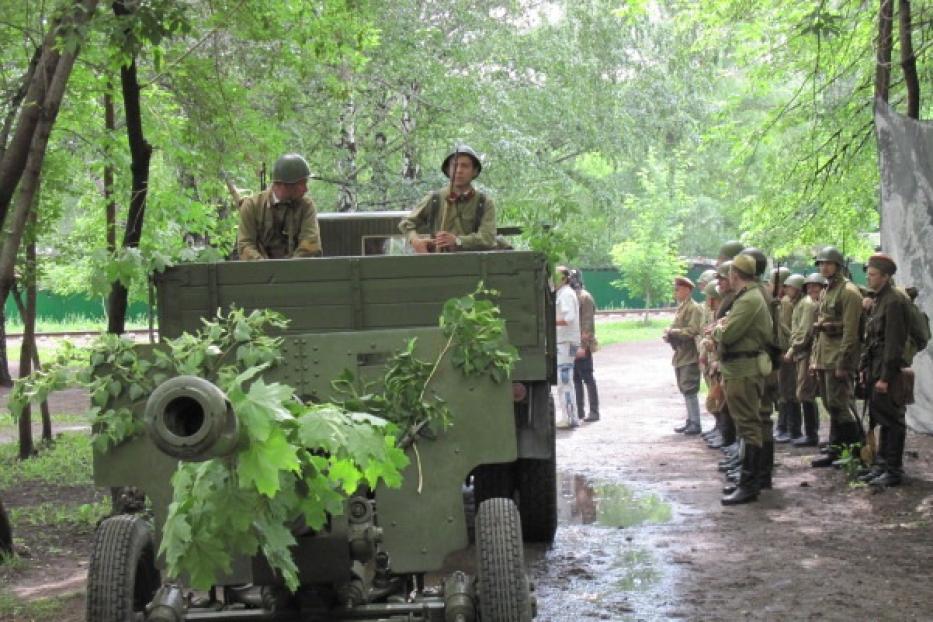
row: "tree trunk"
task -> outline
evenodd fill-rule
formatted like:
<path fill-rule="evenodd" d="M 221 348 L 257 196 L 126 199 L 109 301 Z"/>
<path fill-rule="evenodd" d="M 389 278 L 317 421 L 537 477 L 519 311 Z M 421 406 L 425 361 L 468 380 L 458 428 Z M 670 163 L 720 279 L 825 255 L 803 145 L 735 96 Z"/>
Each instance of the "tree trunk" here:
<path fill-rule="evenodd" d="M 44 38 L 39 59 L 26 91 L 16 128 L 0 162 L 0 226 L 4 225 L 10 204 L 34 150 L 35 140 L 39 127 L 50 119 L 54 122 L 64 90 L 58 94 L 53 93 L 56 80 L 67 82 L 78 49 L 63 52 L 58 40 L 63 30 L 73 31 L 78 30 L 91 19 L 99 0 L 74 0 L 72 10 L 52 26 Z"/>
<path fill-rule="evenodd" d="M 19 378 L 26 378 L 32 372 L 32 349 L 34 345 L 34 322 L 29 322 L 28 313 L 19 297 L 19 293 L 14 287 L 13 296 L 18 300 L 23 321 L 23 334 L 20 351 L 19 372 Z M 33 455 L 35 450 L 32 432 L 32 407 L 28 403 L 21 412 L 18 422 L 19 442 L 19 459 L 28 459 Z"/>
<path fill-rule="evenodd" d="M 356 136 L 356 107 L 352 95 L 344 106 L 344 111 L 341 117 L 341 131 L 340 140 L 337 146 L 345 153 L 338 163 L 338 169 L 341 174 L 342 181 L 340 185 L 338 201 L 338 212 L 354 212 L 358 210 L 358 198 L 356 188 L 356 181 L 358 173 L 357 162 L 358 146 Z M 349 72 L 344 72 L 345 82 L 350 80 Z"/>
<path fill-rule="evenodd" d="M 17 200 L 7 227 L 9 233 L 0 252 L 0 300 L 6 300 L 14 281 L 14 267 L 19 249 L 31 212 L 34 208 L 41 170 L 50 134 L 59 110 L 62 99 L 78 52 L 78 47 L 71 52 L 65 53 L 59 58 L 47 87 L 44 91 L 44 100 L 41 106 L 34 105 L 39 108 L 37 124 L 34 124 L 25 164 L 17 178 L 19 185 Z M 16 159 L 15 149 L 12 143 L 4 159 L 4 168 L 8 160 Z M 28 96 L 24 106 L 30 107 L 32 101 Z M 4 207 L 2 201 L 2 190 L 0 190 L 0 207 Z M 45 83 L 45 78 L 37 74 L 37 78 Z M 5 183 L 0 178 L 0 184 Z"/>
<path fill-rule="evenodd" d="M 889 101 L 890 76 L 891 72 L 893 12 L 892 4 L 893 0 L 880 0 L 877 56 L 875 82 L 875 98 L 885 102 Z"/>
<path fill-rule="evenodd" d="M 646 288 L 645 297 L 645 314 L 643 320 L 644 324 L 648 325 L 650 321 L 649 316 L 649 310 L 651 307 L 651 293 Z"/>
<path fill-rule="evenodd" d="M 8 387 L 12 386 L 12 378 L 9 369 L 7 347 L 6 331 L 5 301 L 0 301 L 0 386 L 4 387 Z"/>
<path fill-rule="evenodd" d="M 132 189 L 127 219 L 122 244 L 123 248 L 138 248 L 142 234 L 148 187 L 149 165 L 153 147 L 145 140 L 142 123 L 140 100 L 140 86 L 138 80 L 135 57 L 130 64 L 121 68 L 121 82 L 128 140 L 131 155 Z M 125 324 L 128 301 L 128 289 L 123 283 L 116 281 L 111 284 L 111 291 L 107 302 L 108 318 L 108 332 L 121 335 L 125 330 Z M 114 11 L 118 14 L 126 10 L 120 2 L 114 4 Z"/>
<path fill-rule="evenodd" d="M 907 93 L 907 116 L 914 119 L 919 119 L 920 101 L 920 85 L 917 72 L 916 59 L 913 48 L 912 39 L 912 21 L 910 0 L 899 0 L 899 26 L 901 61 Z"/>
<path fill-rule="evenodd" d="M 0 501 L 0 557 L 5 556 L 11 556 L 13 551 L 12 528 L 1 499 Z"/>
<path fill-rule="evenodd" d="M 26 293 L 24 327 L 28 326 L 28 330 L 24 330 L 24 344 L 28 336 L 30 343 L 30 352 L 34 371 L 39 371 L 41 367 L 36 340 L 37 294 L 37 272 L 38 268 L 35 237 L 37 230 L 37 205 L 33 210 L 30 220 L 30 226 L 31 232 L 26 250 L 26 262 L 25 271 Z M 42 428 L 42 440 L 48 443 L 52 442 L 52 429 L 49 406 L 46 399 L 40 405 Z M 38 205 L 38 194 L 36 202 Z"/>
<path fill-rule="evenodd" d="M 417 157 L 415 152 L 413 135 L 416 128 L 416 120 L 412 110 L 421 87 L 414 81 L 410 86 L 410 94 L 403 95 L 401 126 L 404 144 L 402 177 L 404 181 L 411 183 L 417 180 L 420 175 L 420 170 L 417 163 Z"/>

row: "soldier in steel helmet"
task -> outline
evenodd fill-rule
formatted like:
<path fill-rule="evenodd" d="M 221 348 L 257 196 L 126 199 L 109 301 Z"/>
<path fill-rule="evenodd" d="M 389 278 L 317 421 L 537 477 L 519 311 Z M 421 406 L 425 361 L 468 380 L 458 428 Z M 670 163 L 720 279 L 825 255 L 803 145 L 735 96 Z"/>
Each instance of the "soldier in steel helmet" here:
<path fill-rule="evenodd" d="M 771 371 L 770 359 L 766 350 L 771 338 L 772 322 L 768 306 L 756 281 L 756 258 L 743 252 L 733 259 L 729 272 L 729 279 L 735 294 L 731 309 L 726 317 L 718 322 L 713 331 L 713 337 L 718 343 L 721 373 L 724 379 L 726 402 L 744 447 L 741 457 L 741 467 L 737 485 L 724 487 L 723 505 L 746 503 L 757 499 L 760 488 L 759 478 L 763 467 L 762 448 L 764 444 L 763 431 L 759 415 L 760 403 L 764 388 L 764 379 Z"/>
<path fill-rule="evenodd" d="M 828 282 L 821 296 L 815 326 L 815 337 L 811 359 L 811 369 L 818 379 L 821 397 L 830 417 L 830 437 L 825 456 L 811 461 L 811 467 L 828 467 L 838 458 L 840 446 L 858 443 L 862 440 L 860 428 L 853 414 L 854 383 L 860 359 L 860 331 L 862 316 L 862 297 L 858 288 L 844 276 L 843 271 L 846 263 L 841 253 L 834 246 L 827 246 L 820 251 L 815 260 L 821 274 Z"/>
<path fill-rule="evenodd" d="M 318 257 L 323 255 L 315 207 L 307 192 L 307 181 L 310 176 L 310 168 L 304 158 L 297 154 L 286 154 L 279 158 L 273 166 L 271 186 L 266 190 L 242 201 L 239 211 L 239 224 L 237 242 L 239 258 L 243 260 L 274 259 L 309 257 Z"/>
<path fill-rule="evenodd" d="M 695 339 L 701 334 L 703 327 L 703 315 L 701 307 L 691 298 L 695 285 L 691 280 L 684 276 L 674 278 L 674 293 L 678 306 L 671 326 L 664 331 L 663 339 L 670 344 L 674 351 L 672 362 L 674 366 L 678 389 L 684 397 L 688 416 L 684 424 L 675 428 L 675 432 L 691 435 L 701 434 L 700 412 L 698 398 L 700 379 L 699 358 Z"/>
<path fill-rule="evenodd" d="M 799 402 L 796 397 L 796 368 L 792 360 L 786 360 L 784 356 L 790 346 L 793 312 L 803 298 L 803 286 L 804 276 L 800 274 L 791 274 L 789 270 L 783 266 L 772 272 L 772 282 L 777 281 L 780 285 L 780 294 L 778 346 L 782 355 L 778 372 L 778 424 L 775 432 L 774 443 L 788 443 L 800 437 L 802 420 Z"/>
<path fill-rule="evenodd" d="M 817 319 L 818 301 L 827 280 L 818 273 L 812 273 L 805 278 L 799 279 L 803 294 L 795 305 L 791 320 L 791 330 L 789 344 L 783 358 L 784 363 L 794 365 L 795 383 L 795 397 L 802 410 L 803 428 L 803 435 L 790 441 L 797 447 L 818 445 L 819 415 L 816 403 L 817 385 L 816 379 L 809 371 L 810 358 L 814 334 L 813 326 Z M 796 285 L 797 278 L 792 284 L 790 277 L 784 285 Z"/>
<path fill-rule="evenodd" d="M 905 390 L 905 369 L 909 364 L 905 354 L 908 337 L 910 299 L 907 294 L 895 287 L 893 277 L 898 267 L 891 257 L 883 253 L 875 253 L 869 258 L 866 268 L 867 284 L 873 295 L 874 301 L 870 308 L 865 329 L 865 347 L 860 365 L 862 380 L 867 391 L 869 413 L 872 424 L 880 426 L 879 447 L 873 467 L 859 479 L 873 486 L 888 487 L 900 485 L 903 477 L 903 456 L 906 437 L 905 409 L 908 396 Z"/>
<path fill-rule="evenodd" d="M 495 205 L 492 198 L 474 188 L 473 182 L 482 170 L 482 162 L 478 154 L 469 146 L 463 145 L 451 152 L 443 161 L 441 170 L 450 180 L 450 185 L 424 197 L 400 223 L 399 230 L 406 235 L 416 253 L 436 252 L 449 252 L 461 250 L 488 250 L 496 247 L 496 228 Z"/>

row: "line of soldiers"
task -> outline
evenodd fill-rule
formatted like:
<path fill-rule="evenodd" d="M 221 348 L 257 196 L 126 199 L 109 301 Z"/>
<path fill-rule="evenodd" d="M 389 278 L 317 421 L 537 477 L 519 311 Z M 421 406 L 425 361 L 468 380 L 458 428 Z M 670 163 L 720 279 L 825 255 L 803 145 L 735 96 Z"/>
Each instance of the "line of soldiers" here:
<path fill-rule="evenodd" d="M 838 466 L 842 450 L 856 452 L 866 439 L 855 403 L 856 391 L 868 410 L 871 427 L 880 426 L 880 442 L 870 465 L 861 469 L 859 480 L 882 488 L 902 483 L 906 404 L 912 401 L 912 372 L 908 367 L 917 349 L 926 346 L 911 336 L 912 295 L 894 285 L 893 276 L 898 268 L 892 258 L 882 253 L 873 254 L 865 265 L 868 288 L 863 292 L 845 276 L 846 263 L 840 251 L 829 245 L 814 258 L 818 271 L 805 276 L 777 267 L 766 281 L 768 260 L 762 251 L 733 240 L 722 245 L 716 269 L 703 272 L 697 286 L 687 277 L 677 277 L 673 285 L 678 305 L 674 320 L 662 337 L 674 348 L 673 363 L 679 391 L 684 395 L 688 418 L 674 431 L 690 435 L 701 435 L 698 396 L 700 375 L 709 387 L 706 408 L 717 419 L 714 429 L 701 434 L 711 448 L 722 449 L 727 456 L 718 465 L 727 478 L 722 505 L 754 502 L 762 489 L 771 489 L 775 443 L 807 448 L 819 444 L 819 413 L 816 401 L 818 395 L 830 419 L 829 435 L 812 467 Z M 706 298 L 702 307 L 690 297 L 698 285 Z M 778 414 L 776 431 L 770 418 L 776 407 Z"/>

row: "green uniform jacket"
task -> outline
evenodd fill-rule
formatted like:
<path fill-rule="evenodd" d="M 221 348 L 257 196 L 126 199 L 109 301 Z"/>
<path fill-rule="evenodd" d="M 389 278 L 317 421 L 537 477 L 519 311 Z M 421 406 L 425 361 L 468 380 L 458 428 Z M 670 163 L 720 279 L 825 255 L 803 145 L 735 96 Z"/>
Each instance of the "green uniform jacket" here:
<path fill-rule="evenodd" d="M 853 373 L 857 370 L 860 359 L 860 332 L 862 312 L 862 297 L 857 287 L 838 273 L 831 279 L 827 288 L 822 292 L 819 305 L 812 361 L 816 369 L 826 370 L 831 369 Z"/>
<path fill-rule="evenodd" d="M 577 291 L 577 296 L 579 301 L 580 313 L 581 345 L 591 351 L 595 349 L 597 343 L 595 333 L 595 313 L 596 309 L 595 302 L 591 294 L 584 289 Z"/>
<path fill-rule="evenodd" d="M 809 356 L 813 340 L 813 325 L 817 320 L 818 304 L 807 295 L 801 297 L 794 307 L 792 317 L 791 325 L 790 344 L 786 353 L 796 361 Z"/>
<path fill-rule="evenodd" d="M 792 317 L 795 306 L 795 302 L 785 295 L 780 300 L 778 342 L 778 346 L 783 352 L 790 346 L 790 337 L 792 329 Z"/>
<path fill-rule="evenodd" d="M 481 193 L 477 191 L 468 201 L 455 203 L 448 202 L 449 188 L 445 188 L 435 193 L 431 193 L 425 196 L 406 217 L 400 221 L 399 230 L 406 235 L 409 241 L 421 234 L 433 235 L 439 231 L 445 231 L 458 236 L 461 250 L 488 250 L 496 247 L 496 228 L 495 205 L 491 198 L 486 194 L 484 211 L 478 230 L 474 231 L 476 213 Z M 431 227 L 433 198 L 435 194 L 439 195 L 438 211 L 433 228 Z"/>
<path fill-rule="evenodd" d="M 765 351 L 766 346 L 771 340 L 772 322 L 769 309 L 760 286 L 750 282 L 738 292 L 726 319 L 725 326 L 720 326 L 715 329 L 714 336 L 719 345 L 720 369 L 724 379 L 739 378 L 762 375 L 759 369 L 756 354 Z"/>
<path fill-rule="evenodd" d="M 304 197 L 296 201 L 273 204 L 272 188 L 243 200 L 240 206 L 237 242 L 238 255 L 241 260 L 273 259 L 322 256 L 322 249 L 315 207 L 310 198 Z"/>
<path fill-rule="evenodd" d="M 862 367 L 867 370 L 868 378 L 872 381 L 880 379 L 890 382 L 899 374 L 901 369 L 908 366 L 904 353 L 908 335 L 910 301 L 906 294 L 898 290 L 889 282 L 876 294 L 874 303 L 869 313 L 865 332 L 866 348 L 863 356 Z"/>
<path fill-rule="evenodd" d="M 679 305 L 676 312 L 670 329 L 668 333 L 672 345 L 676 346 L 673 356 L 672 363 L 674 367 L 680 367 L 691 364 L 697 365 L 699 360 L 696 342 L 696 338 L 703 330 L 703 308 L 691 298 L 687 298 L 684 302 Z"/>

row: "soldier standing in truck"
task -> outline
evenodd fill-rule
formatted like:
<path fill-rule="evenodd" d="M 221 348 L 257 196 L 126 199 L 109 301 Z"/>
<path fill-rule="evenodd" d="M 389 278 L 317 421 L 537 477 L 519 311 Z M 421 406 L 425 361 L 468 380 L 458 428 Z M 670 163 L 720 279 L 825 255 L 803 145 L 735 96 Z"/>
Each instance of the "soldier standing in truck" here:
<path fill-rule="evenodd" d="M 495 206 L 492 198 L 474 188 L 473 183 L 482 170 L 482 163 L 478 154 L 470 146 L 463 145 L 458 147 L 444 159 L 440 170 L 451 180 L 449 186 L 426 195 L 399 224 L 399 229 L 408 239 L 416 253 L 439 252 L 452 252 L 462 250 L 489 250 L 496 247 L 496 229 Z"/>

